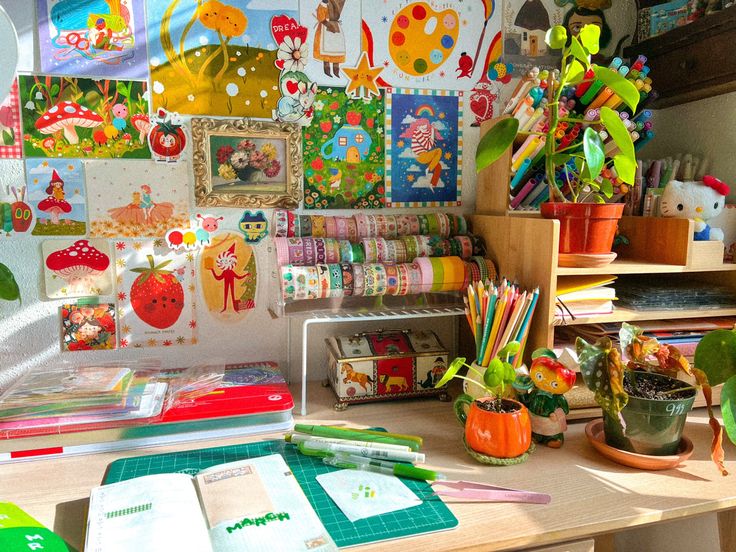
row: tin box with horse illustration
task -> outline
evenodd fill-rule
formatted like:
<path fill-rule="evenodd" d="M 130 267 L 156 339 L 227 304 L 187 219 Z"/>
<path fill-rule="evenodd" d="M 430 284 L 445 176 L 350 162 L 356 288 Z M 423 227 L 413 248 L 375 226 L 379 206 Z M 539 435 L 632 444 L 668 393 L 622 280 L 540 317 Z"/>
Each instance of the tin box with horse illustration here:
<path fill-rule="evenodd" d="M 328 379 L 338 398 L 337 409 L 344 409 L 349 403 L 412 397 L 416 396 L 437 395 L 442 399 L 447 397 L 446 387 L 436 389 L 435 385 L 446 371 L 448 364 L 448 351 L 431 330 L 414 331 L 391 330 L 326 338 L 329 356 Z"/>

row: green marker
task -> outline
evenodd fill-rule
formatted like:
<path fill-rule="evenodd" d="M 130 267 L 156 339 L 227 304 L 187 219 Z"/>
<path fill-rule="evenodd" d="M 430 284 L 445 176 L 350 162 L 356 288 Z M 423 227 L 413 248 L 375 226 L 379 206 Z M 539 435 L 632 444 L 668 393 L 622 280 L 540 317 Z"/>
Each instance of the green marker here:
<path fill-rule="evenodd" d="M 409 464 L 404 464 L 366 458 L 349 454 L 336 453 L 334 456 L 328 456 L 323 459 L 323 463 L 339 468 L 360 470 L 421 480 L 429 481 L 442 480 L 447 479 L 444 475 L 427 469 L 419 468 Z"/>
<path fill-rule="evenodd" d="M 422 440 L 418 437 L 366 430 L 358 430 L 316 425 L 296 424 L 294 428 L 295 432 L 308 434 L 323 437 L 342 439 L 351 439 L 356 440 L 407 446 L 413 451 L 419 450 Z"/>

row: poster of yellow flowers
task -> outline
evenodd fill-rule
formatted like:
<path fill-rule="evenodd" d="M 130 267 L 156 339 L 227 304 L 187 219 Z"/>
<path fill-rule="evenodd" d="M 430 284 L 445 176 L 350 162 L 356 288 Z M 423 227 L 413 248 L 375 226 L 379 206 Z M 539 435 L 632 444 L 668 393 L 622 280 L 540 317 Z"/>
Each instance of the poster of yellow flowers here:
<path fill-rule="evenodd" d="M 271 18 L 276 15 L 298 16 L 298 0 L 275 2 L 268 0 L 199 0 L 185 3 L 178 0 L 147 0 L 146 4 L 152 105 L 183 114 L 260 117 L 270 119 L 279 99 L 279 70 L 274 64 L 278 47 L 271 34 Z"/>

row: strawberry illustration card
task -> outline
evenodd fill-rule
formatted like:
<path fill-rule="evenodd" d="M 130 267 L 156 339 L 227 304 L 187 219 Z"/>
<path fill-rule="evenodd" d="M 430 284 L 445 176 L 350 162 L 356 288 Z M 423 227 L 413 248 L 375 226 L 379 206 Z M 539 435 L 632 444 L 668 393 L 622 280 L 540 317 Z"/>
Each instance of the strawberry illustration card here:
<path fill-rule="evenodd" d="M 69 304 L 61 306 L 62 342 L 62 350 L 67 351 L 107 350 L 116 348 L 116 314 L 114 304 L 103 303 L 94 305 L 73 305 Z"/>
<path fill-rule="evenodd" d="M 106 240 L 94 240 L 81 239 L 77 240 L 45 240 L 42 245 L 45 288 L 47 297 L 51 299 L 67 297 L 76 297 L 106 295 L 112 294 L 112 266 L 110 246 Z"/>
<path fill-rule="evenodd" d="M 115 240 L 117 287 L 117 301 L 120 331 L 120 347 L 148 347 L 196 344 L 195 293 L 195 283 L 194 252 L 178 252 L 170 250 L 162 239 L 140 241 L 130 240 Z"/>

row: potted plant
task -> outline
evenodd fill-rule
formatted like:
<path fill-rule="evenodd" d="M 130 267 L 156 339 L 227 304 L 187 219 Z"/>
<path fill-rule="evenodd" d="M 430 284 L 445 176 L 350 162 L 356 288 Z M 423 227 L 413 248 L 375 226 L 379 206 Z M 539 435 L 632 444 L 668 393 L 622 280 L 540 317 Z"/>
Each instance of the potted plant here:
<path fill-rule="evenodd" d="M 526 407 L 518 401 L 503 396 L 506 389 L 514 382 L 516 374 L 508 359 L 519 351 L 521 345 L 515 341 L 509 343 L 499 351 L 498 355 L 491 360 L 488 367 L 481 372 L 477 364 L 468 365 L 463 357 L 455 358 L 440 381 L 436 384 L 437 388 L 444 386 L 453 378 L 463 379 L 483 389 L 487 395 L 476 399 L 465 393 L 460 395 L 454 403 L 455 414 L 460 422 L 465 426 L 464 441 L 469 454 L 481 462 L 501 465 L 517 463 L 525 460 L 531 443 L 531 423 L 529 413 Z M 478 380 L 459 375 L 458 372 L 463 366 L 480 378 Z"/>
<path fill-rule="evenodd" d="M 711 455 L 723 473 L 723 454 L 720 445 L 720 425 L 712 416 L 708 379 L 702 371 L 692 368 L 687 360 L 676 347 L 659 343 L 655 338 L 644 336 L 640 328 L 623 322 L 619 335 L 621 351 L 615 348 L 609 337 L 600 338 L 593 346 L 578 336 L 576 346 L 580 368 L 586 386 L 595 393 L 595 400 L 603 410 L 604 433 L 607 444 L 618 449 L 643 455 L 662 456 L 675 454 L 679 447 L 685 422 L 699 388 L 703 389 L 708 405 L 715 437 Z M 692 381 L 685 381 L 680 377 L 687 377 Z"/>
<path fill-rule="evenodd" d="M 585 25 L 577 36 L 568 36 L 566 28 L 558 25 L 548 29 L 545 40 L 549 48 L 561 50 L 560 71 L 549 72 L 545 82 L 548 99 L 546 110 L 547 131 L 543 132 L 527 131 L 519 133 L 519 121 L 515 118 L 502 119 L 481 138 L 476 155 L 476 168 L 479 172 L 495 162 L 514 141 L 517 136 L 537 135 L 544 144 L 544 170 L 549 191 L 549 201 L 541 204 L 542 217 L 560 219 L 560 254 L 577 254 L 610 255 L 618 221 L 623 213 L 624 204 L 604 202 L 613 196 L 613 185 L 610 179 L 603 176 L 604 169 L 613 167 L 619 179 L 630 186 L 634 186 L 637 166 L 633 142 L 617 111 L 605 106 L 598 112 L 581 115 L 565 114 L 560 103 L 563 92 L 573 86 L 599 81 L 612 90 L 632 112 L 636 111 L 640 96 L 634 84 L 612 69 L 590 63 L 590 58 L 599 51 L 600 28 L 595 25 Z M 556 137 L 560 123 L 579 125 L 581 132 L 569 143 L 562 144 Z M 613 156 L 606 156 L 604 145 L 599 132 L 604 129 L 616 145 Z"/>

